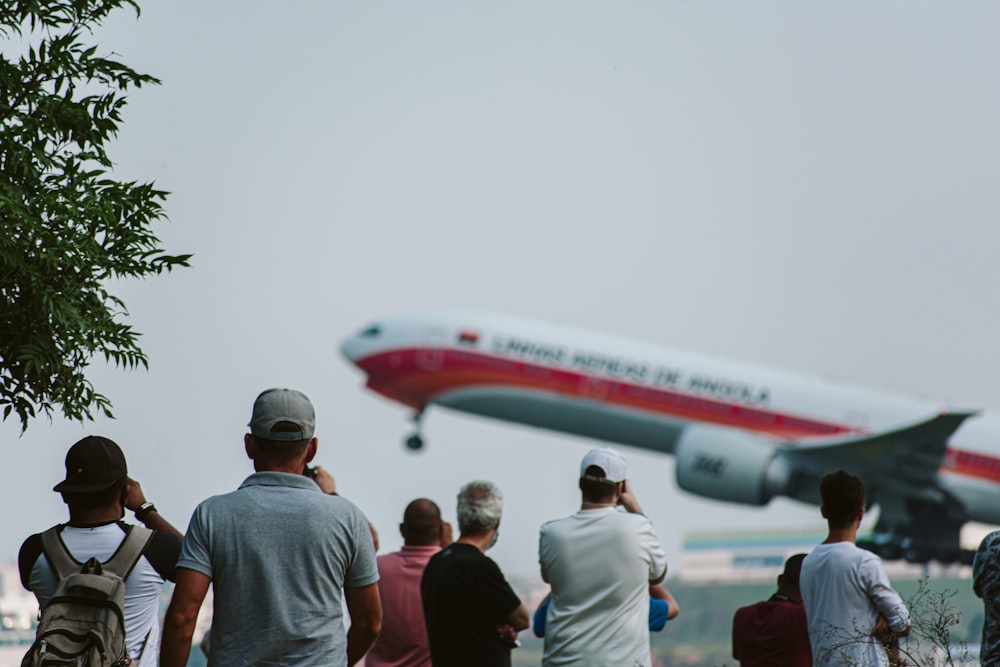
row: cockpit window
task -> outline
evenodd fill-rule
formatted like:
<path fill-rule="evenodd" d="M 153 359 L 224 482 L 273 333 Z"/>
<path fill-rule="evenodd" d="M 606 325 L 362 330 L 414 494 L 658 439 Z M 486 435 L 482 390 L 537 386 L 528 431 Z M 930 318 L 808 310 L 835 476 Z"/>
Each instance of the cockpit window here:
<path fill-rule="evenodd" d="M 363 330 L 360 334 L 361 337 L 371 338 L 378 337 L 381 333 L 381 326 L 377 325 L 372 325 Z"/>

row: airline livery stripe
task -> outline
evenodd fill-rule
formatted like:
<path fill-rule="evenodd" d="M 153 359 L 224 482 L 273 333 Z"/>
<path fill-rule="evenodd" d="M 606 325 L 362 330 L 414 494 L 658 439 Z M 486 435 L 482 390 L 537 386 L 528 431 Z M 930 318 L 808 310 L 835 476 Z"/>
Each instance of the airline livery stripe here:
<path fill-rule="evenodd" d="M 372 355 L 355 361 L 369 376 L 368 387 L 393 399 L 419 409 L 442 393 L 464 388 L 495 385 L 545 391 L 647 411 L 678 419 L 703 421 L 756 431 L 780 438 L 833 435 L 852 432 L 850 428 L 830 423 L 712 397 L 663 388 L 642 385 L 620 379 L 597 377 L 574 371 L 535 364 L 469 350 L 418 348 L 402 348 Z"/>
<path fill-rule="evenodd" d="M 642 385 L 620 379 L 591 376 L 581 373 L 470 350 L 443 348 L 400 348 L 370 355 L 355 362 L 368 376 L 368 386 L 375 391 L 419 410 L 443 393 L 466 388 L 488 386 L 519 387 L 536 391 L 552 392 L 575 398 L 597 400 L 613 405 L 637 409 L 675 419 L 707 422 L 749 430 L 779 438 L 793 438 L 826 436 L 856 432 L 846 426 L 711 397 L 662 388 Z M 949 447 L 941 470 L 948 473 L 1000 483 L 1000 459 Z"/>

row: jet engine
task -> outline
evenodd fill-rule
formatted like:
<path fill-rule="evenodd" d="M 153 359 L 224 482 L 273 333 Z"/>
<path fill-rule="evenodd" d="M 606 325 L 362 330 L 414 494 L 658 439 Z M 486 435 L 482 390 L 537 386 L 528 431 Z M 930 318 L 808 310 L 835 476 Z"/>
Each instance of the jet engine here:
<path fill-rule="evenodd" d="M 718 427 L 693 425 L 685 429 L 678 440 L 675 450 L 677 483 L 682 489 L 701 496 L 730 502 L 762 506 L 768 503 L 772 497 L 786 493 L 790 485 L 791 473 L 789 465 L 773 442 L 740 431 Z"/>

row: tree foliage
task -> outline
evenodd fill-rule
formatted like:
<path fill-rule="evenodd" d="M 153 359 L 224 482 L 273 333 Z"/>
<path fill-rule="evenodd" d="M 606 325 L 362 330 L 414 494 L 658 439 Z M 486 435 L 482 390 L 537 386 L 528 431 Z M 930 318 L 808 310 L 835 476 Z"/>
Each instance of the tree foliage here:
<path fill-rule="evenodd" d="M 131 0 L 0 0 L 0 297 L 0 402 L 4 420 L 16 413 L 24 431 L 31 419 L 43 414 L 51 418 L 56 405 L 66 418 L 82 421 L 100 413 L 111 416 L 109 399 L 96 390 L 84 373 L 96 356 L 123 368 L 148 367 L 147 358 L 138 345 L 138 333 L 124 321 L 128 314 L 123 301 L 108 290 L 111 280 L 146 276 L 186 265 L 190 255 L 167 255 L 151 229 L 153 223 L 163 218 L 166 193 L 147 183 L 117 181 L 110 175 L 114 168 L 106 148 L 117 134 L 127 90 L 160 82 L 150 75 L 137 73 L 111 55 L 99 55 L 93 32 L 112 11 L 127 5 L 139 13 L 139 6 Z"/>

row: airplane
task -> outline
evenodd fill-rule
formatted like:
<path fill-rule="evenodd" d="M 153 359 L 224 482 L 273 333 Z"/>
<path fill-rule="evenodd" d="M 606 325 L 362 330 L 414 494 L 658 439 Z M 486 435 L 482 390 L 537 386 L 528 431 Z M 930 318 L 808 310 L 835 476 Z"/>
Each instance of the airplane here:
<path fill-rule="evenodd" d="M 972 552 L 960 548 L 960 529 L 968 521 L 1000 525 L 1000 418 L 975 411 L 951 410 L 941 403 L 655 345 L 543 322 L 494 313 L 446 312 L 392 317 L 374 322 L 341 343 L 342 354 L 367 375 L 367 388 L 412 409 L 417 430 L 405 442 L 411 450 L 422 448 L 421 418 L 430 405 L 673 455 L 677 486 L 688 492 L 712 499 L 762 507 L 778 495 L 819 506 L 818 480 L 829 470 L 845 469 L 865 481 L 868 503 L 881 508 L 872 536 L 862 545 L 889 559 L 971 563 Z"/>

